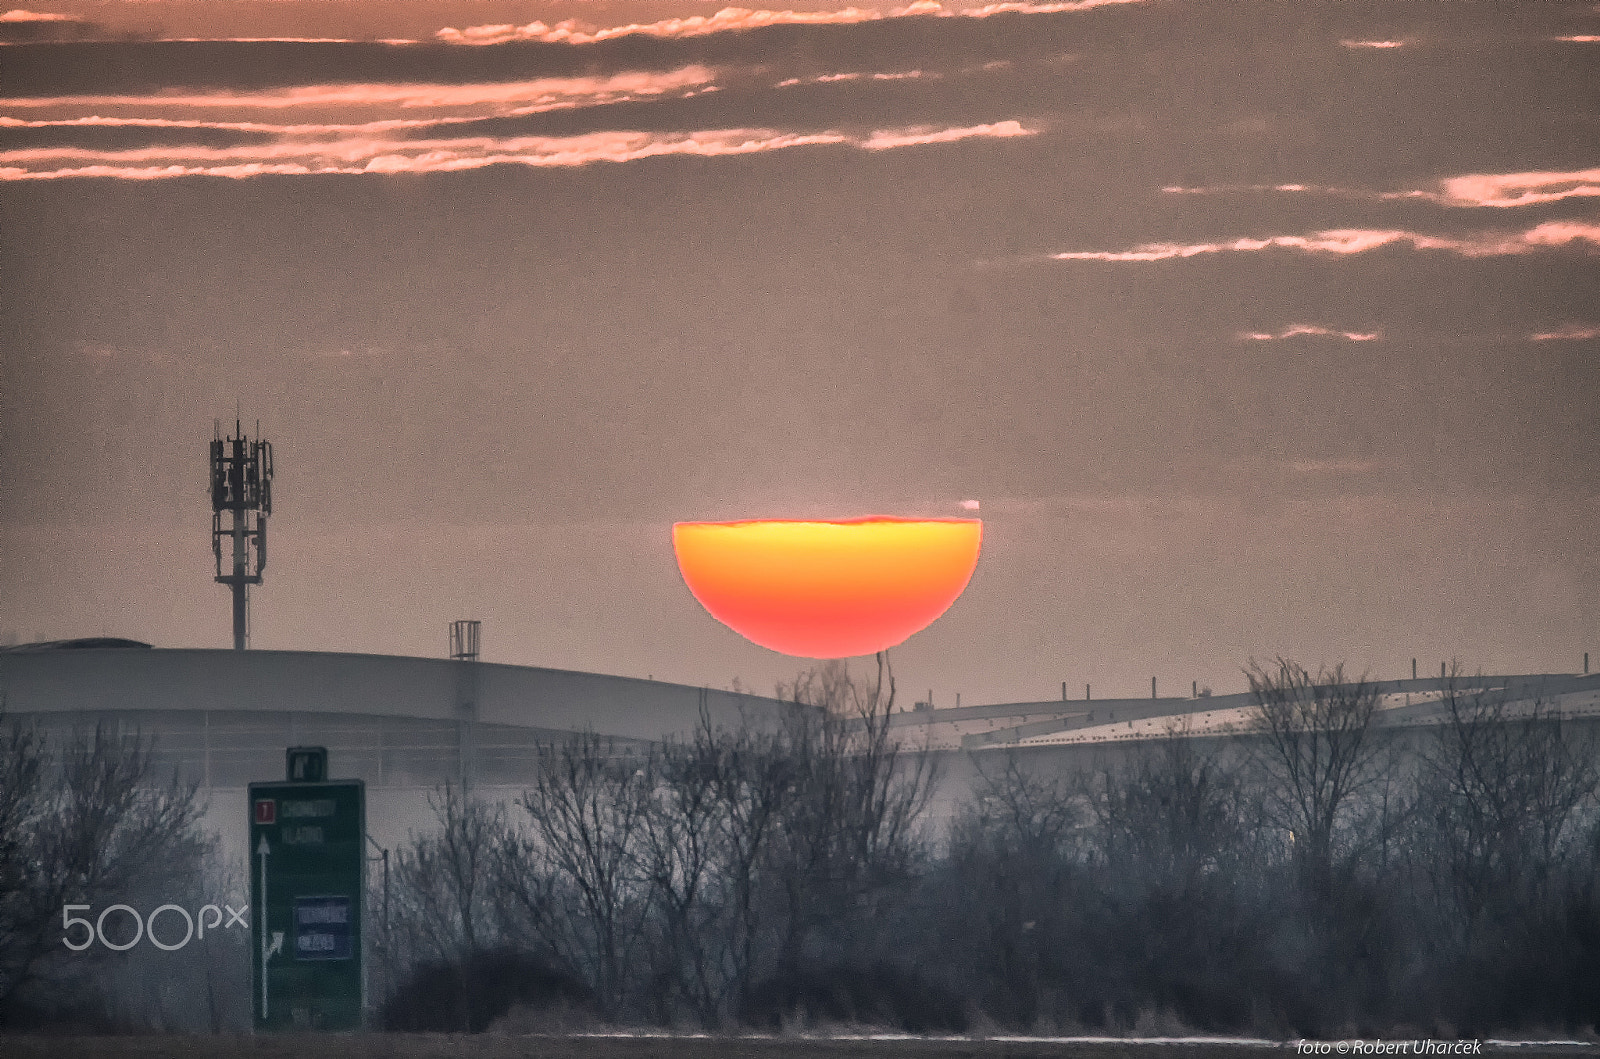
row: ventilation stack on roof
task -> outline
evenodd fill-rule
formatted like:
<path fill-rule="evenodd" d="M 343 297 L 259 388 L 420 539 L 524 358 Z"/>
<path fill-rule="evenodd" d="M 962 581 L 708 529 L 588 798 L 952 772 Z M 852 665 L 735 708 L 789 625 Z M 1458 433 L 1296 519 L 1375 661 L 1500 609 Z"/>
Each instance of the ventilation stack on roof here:
<path fill-rule="evenodd" d="M 476 661 L 479 655 L 480 633 L 481 621 L 464 619 L 452 622 L 450 628 L 450 658 L 454 660 L 469 661 Z"/>
<path fill-rule="evenodd" d="M 457 780 L 463 791 L 470 790 L 476 779 L 476 725 L 478 714 L 477 705 L 479 697 L 479 667 L 474 664 L 456 666 L 455 713 L 457 720 Z M 453 621 L 450 626 L 450 656 L 452 660 L 464 663 L 477 663 L 480 650 L 480 621 L 467 619 Z"/>

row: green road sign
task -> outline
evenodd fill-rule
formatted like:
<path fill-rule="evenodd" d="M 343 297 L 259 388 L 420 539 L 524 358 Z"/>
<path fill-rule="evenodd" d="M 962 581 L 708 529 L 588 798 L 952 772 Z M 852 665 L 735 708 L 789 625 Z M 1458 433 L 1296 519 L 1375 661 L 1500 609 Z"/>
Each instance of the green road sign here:
<path fill-rule="evenodd" d="M 362 1027 L 365 985 L 362 960 L 365 818 L 364 783 L 356 781 L 255 783 L 249 784 L 254 1019 L 256 1029 L 307 1029 L 352 1030 Z"/>

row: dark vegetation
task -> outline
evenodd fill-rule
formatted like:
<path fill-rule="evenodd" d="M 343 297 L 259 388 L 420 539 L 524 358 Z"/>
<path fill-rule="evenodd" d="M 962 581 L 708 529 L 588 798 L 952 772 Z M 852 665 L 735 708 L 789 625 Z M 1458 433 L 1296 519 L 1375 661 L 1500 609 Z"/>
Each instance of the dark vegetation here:
<path fill-rule="evenodd" d="M 530 1038 L 492 1033 L 470 1036 L 439 1034 L 393 1034 L 317 1035 L 287 1033 L 251 1036 L 7 1037 L 7 1059 L 196 1059 L 246 1056 L 257 1059 L 529 1059 L 770 1059 L 1151 1059 L 1152 1054 L 1169 1059 L 1257 1059 L 1282 1052 L 1223 1042 L 1152 1046 L 1135 1042 L 1061 1042 L 978 1039 L 870 1039 L 836 1040 L 796 1037 L 634 1037 L 577 1036 Z M 1593 1050 L 1556 1046 L 1500 1046 L 1485 1043 L 1481 1054 L 1531 1059 L 1571 1059 L 1594 1054 Z"/>
<path fill-rule="evenodd" d="M 783 716 L 722 728 L 704 722 L 691 738 L 642 751 L 587 734 L 543 748 L 539 773 L 512 804 L 444 788 L 433 799 L 438 826 L 393 852 L 388 894 L 371 872 L 371 992 L 385 1028 L 410 1031 L 552 1033 L 617 1024 L 722 1031 L 874 1026 L 918 1032 L 1155 1033 L 1202 1032 L 1296 1038 L 1593 1034 L 1600 1013 L 1600 757 L 1592 728 L 1458 678 L 1445 691 L 1446 723 L 1416 730 L 1375 727 L 1376 689 L 1337 670 L 1313 674 L 1288 661 L 1250 669 L 1255 717 L 1233 738 L 1190 739 L 1181 731 L 1070 770 L 1019 755 L 982 754 L 977 788 L 949 818 L 931 818 L 935 758 L 893 737 L 894 680 L 883 658 L 865 679 L 831 663 L 782 688 Z M 134 966 L 138 953 L 67 956 L 60 949 L 61 904 L 125 900 L 160 881 L 203 876 L 193 791 L 152 781 L 147 743 L 95 733 L 53 750 L 20 728 L 0 748 L 0 1015 L 11 1030 L 71 1019 L 81 1028 L 230 1028 L 243 1023 L 220 999 L 242 992 L 243 949 L 204 965 Z M 129 977 L 184 991 L 162 1014 L 130 1015 Z"/>
<path fill-rule="evenodd" d="M 963 998 L 950 989 L 932 985 L 919 973 L 900 964 L 881 960 L 866 966 L 845 962 L 828 965 L 803 966 L 756 984 L 741 1003 L 740 1020 L 744 1025 L 767 1031 L 783 1031 L 802 1014 L 818 1024 L 840 1026 L 887 1026 L 918 1034 L 945 1034 L 966 1032 L 969 1022 Z"/>
<path fill-rule="evenodd" d="M 517 1004 L 543 1009 L 564 1008 L 588 1011 L 593 1000 L 585 985 L 514 949 L 498 948 L 474 952 L 453 961 L 426 961 L 412 968 L 403 985 L 387 997 L 378 1016 L 383 1029 L 394 1031 L 425 1031 L 440 1026 L 460 1027 L 468 1032 L 482 1032 Z"/>
<path fill-rule="evenodd" d="M 1249 669 L 1256 714 L 1239 739 L 1195 740 L 1180 732 L 1074 773 L 1037 771 L 1021 757 L 983 757 L 979 789 L 951 821 L 927 820 L 932 759 L 889 737 L 893 681 L 882 659 L 867 681 L 829 664 L 781 691 L 789 712 L 775 729 L 702 727 L 693 740 L 634 755 L 591 736 L 547 748 L 541 777 L 508 812 L 446 790 L 435 799 L 440 826 L 399 855 L 384 969 L 402 990 L 413 967 L 465 966 L 486 946 L 509 946 L 586 988 L 600 1020 L 701 1029 L 862 1024 L 938 1033 L 988 1028 L 1053 1032 L 1195 1031 L 1293 1037 L 1591 1032 L 1600 1018 L 1600 763 L 1593 733 L 1538 704 L 1514 714 L 1500 695 L 1459 678 L 1446 692 L 1447 724 L 1408 732 L 1375 728 L 1376 689 L 1337 670 L 1313 674 L 1288 661 Z M 475 1028 L 481 1017 L 430 1022 L 434 1030 Z"/>
<path fill-rule="evenodd" d="M 116 902 L 147 910 L 171 901 L 197 908 L 206 901 L 203 884 L 211 843 L 195 826 L 202 810 L 195 787 L 157 775 L 150 739 L 102 725 L 63 737 L 56 746 L 32 728 L 14 724 L 0 728 L 0 1028 L 20 1030 L 68 1025 L 105 1032 L 173 1026 L 219 1030 L 237 1021 L 239 1003 L 228 1000 L 248 987 L 243 945 L 214 935 L 179 955 L 140 945 L 122 954 L 94 944 L 74 952 L 62 943 L 65 906 L 103 908 Z M 105 932 L 113 945 L 133 940 L 129 921 L 119 915 L 105 921 Z M 81 944 L 85 926 L 70 936 Z"/>

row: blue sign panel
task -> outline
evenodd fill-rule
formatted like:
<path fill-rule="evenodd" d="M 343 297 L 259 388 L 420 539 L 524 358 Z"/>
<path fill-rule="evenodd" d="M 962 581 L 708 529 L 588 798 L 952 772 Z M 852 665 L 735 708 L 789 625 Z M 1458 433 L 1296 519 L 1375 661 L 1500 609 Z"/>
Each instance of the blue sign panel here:
<path fill-rule="evenodd" d="M 314 897 L 296 897 L 294 901 L 294 960 L 349 960 L 353 957 L 351 912 L 351 899 L 346 896 L 318 896 Z"/>

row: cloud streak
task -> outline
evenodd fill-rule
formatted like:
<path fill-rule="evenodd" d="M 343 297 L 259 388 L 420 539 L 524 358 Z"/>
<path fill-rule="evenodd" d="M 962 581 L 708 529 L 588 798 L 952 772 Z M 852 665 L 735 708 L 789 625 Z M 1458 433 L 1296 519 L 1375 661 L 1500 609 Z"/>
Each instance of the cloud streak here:
<path fill-rule="evenodd" d="M 1441 179 L 1433 188 L 1418 188 L 1396 191 L 1383 191 L 1297 183 L 1263 184 L 1234 184 L 1194 187 L 1173 185 L 1161 188 L 1164 194 L 1187 195 L 1209 195 L 1231 193 L 1260 193 L 1315 194 L 1331 197 L 1372 201 L 1389 201 L 1419 199 L 1458 208 L 1516 208 L 1576 198 L 1600 197 L 1600 168 L 1568 171 L 1538 171 L 1498 174 L 1467 174 Z"/>
<path fill-rule="evenodd" d="M 233 131 L 288 136 L 363 133 L 370 134 L 462 124 L 484 120 L 479 116 L 386 119 L 352 123 L 287 123 L 139 117 L 107 117 L 97 116 L 61 119 L 22 119 L 0 116 L 0 128 L 51 128 L 74 129 L 105 128 L 135 128 Z"/>
<path fill-rule="evenodd" d="M 939 10 L 939 4 L 917 0 L 913 4 L 887 12 L 851 7 L 836 11 L 803 12 L 726 8 L 712 15 L 671 18 L 649 23 L 635 23 L 611 27 L 602 27 L 572 19 L 550 24 L 538 20 L 522 26 L 503 24 L 472 26 L 460 29 L 445 27 L 436 32 L 437 39 L 451 44 L 490 45 L 521 41 L 583 45 L 626 36 L 641 35 L 662 38 L 681 38 L 760 28 L 776 25 L 849 25 L 889 18 L 933 14 Z"/>
<path fill-rule="evenodd" d="M 244 92 L 166 93 L 143 95 L 103 95 L 16 97 L 3 101 L 8 108 L 26 110 L 138 109 L 215 110 L 285 110 L 344 107 L 390 107 L 404 110 L 427 109 L 491 108 L 493 114 L 515 115 L 562 107 L 593 106 L 707 87 L 715 78 L 711 70 L 699 64 L 665 72 L 629 71 L 603 76 L 541 78 L 537 80 L 456 84 L 424 83 L 377 83 L 308 85 L 286 89 Z"/>
<path fill-rule="evenodd" d="M 1448 178 L 1440 182 L 1440 191 L 1433 194 L 1418 192 L 1413 195 L 1432 198 L 1445 204 L 1456 206 L 1510 208 L 1553 202 L 1571 198 L 1600 196 L 1600 167 L 1566 172 L 1528 172 L 1496 175 L 1474 174 Z"/>
<path fill-rule="evenodd" d="M 930 72 L 919 70 L 907 70 L 896 72 L 848 72 L 818 75 L 805 78 L 791 77 L 777 83 L 774 87 L 781 89 L 800 85 L 840 83 L 865 80 L 880 81 L 923 80 L 940 80 L 944 76 L 937 72 Z"/>
<path fill-rule="evenodd" d="M 1528 337 L 1533 341 L 1582 341 L 1600 338 L 1600 326 L 1594 326 L 1572 325 L 1552 331 L 1532 334 Z"/>
<path fill-rule="evenodd" d="M 0 180 L 50 180 L 80 178 L 153 180 L 192 176 L 243 178 L 266 175 L 305 175 L 454 172 L 508 163 L 540 168 L 580 166 L 600 162 L 620 163 L 667 156 L 721 157 L 769 152 L 803 146 L 838 145 L 874 151 L 910 146 L 952 143 L 977 138 L 1007 138 L 1032 134 L 1016 121 L 959 128 L 879 130 L 863 136 L 833 131 L 803 133 L 761 129 L 731 129 L 659 134 L 630 131 L 611 131 L 575 136 L 398 140 L 379 137 L 359 137 L 313 142 L 288 142 L 220 148 L 190 147 L 153 147 L 127 151 L 100 151 L 79 147 L 55 147 L 0 151 Z"/>
<path fill-rule="evenodd" d="M 0 14 L 0 22 L 79 22 L 83 20 L 75 16 L 56 13 L 42 13 L 21 9 L 12 9 Z"/>
<path fill-rule="evenodd" d="M 42 13 L 16 7 L 0 13 L 0 45 L 18 43 L 31 43 L 83 39 L 95 35 L 99 30 L 95 24 L 77 15 L 54 13 Z"/>
<path fill-rule="evenodd" d="M 834 11 L 771 10 L 727 7 L 709 16 L 681 17 L 606 27 L 569 18 L 552 24 L 537 20 L 525 25 L 501 24 L 441 28 L 435 38 L 446 43 L 469 45 L 490 45 L 521 41 L 583 45 L 634 35 L 662 38 L 684 38 L 757 29 L 780 25 L 852 25 L 866 22 L 913 17 L 946 17 L 985 18 L 1001 14 L 1052 14 L 1092 10 L 1099 7 L 1147 2 L 1143 0 L 1071 0 L 1055 3 L 1004 2 L 959 9 L 948 8 L 935 0 L 913 0 L 911 4 L 889 9 L 849 7 Z"/>
<path fill-rule="evenodd" d="M 877 151 L 901 147 L 951 143 L 974 138 L 1012 138 L 1034 135 L 1034 131 L 1013 120 L 975 126 L 946 128 L 941 129 L 924 126 L 903 130 L 879 130 L 856 143 L 861 149 Z"/>
<path fill-rule="evenodd" d="M 1380 336 L 1379 332 L 1364 332 L 1342 331 L 1317 325 L 1293 324 L 1277 333 L 1265 332 L 1249 332 L 1241 334 L 1242 339 L 1253 341 L 1266 341 L 1283 340 L 1303 336 L 1338 337 L 1354 342 L 1365 342 L 1378 340 Z"/>
<path fill-rule="evenodd" d="M 1260 238 L 1245 236 L 1226 241 L 1185 244 L 1171 243 L 1146 243 L 1126 250 L 1110 251 L 1068 251 L 1048 255 L 1049 260 L 1144 263 L 1228 253 L 1281 249 L 1316 255 L 1351 256 L 1390 246 L 1408 246 L 1415 250 L 1443 251 L 1470 258 L 1517 255 L 1574 246 L 1585 251 L 1600 247 L 1600 224 L 1578 221 L 1550 221 L 1520 233 L 1503 234 L 1485 233 L 1463 237 L 1438 236 L 1396 229 L 1332 229 L 1305 235 L 1283 235 Z"/>

